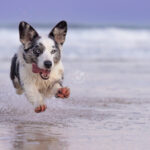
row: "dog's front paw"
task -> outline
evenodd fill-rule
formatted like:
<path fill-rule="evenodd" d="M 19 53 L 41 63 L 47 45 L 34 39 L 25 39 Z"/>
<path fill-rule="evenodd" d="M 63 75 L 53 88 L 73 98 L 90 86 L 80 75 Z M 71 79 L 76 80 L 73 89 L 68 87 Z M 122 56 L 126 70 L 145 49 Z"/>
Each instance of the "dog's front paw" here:
<path fill-rule="evenodd" d="M 37 107 L 36 106 L 35 111 L 37 113 L 44 112 L 46 110 L 47 106 L 45 105 L 41 105 Z"/>
<path fill-rule="evenodd" d="M 56 96 L 58 98 L 68 98 L 70 94 L 70 89 L 66 87 L 62 87 L 64 88 L 60 88 L 57 93 Z"/>

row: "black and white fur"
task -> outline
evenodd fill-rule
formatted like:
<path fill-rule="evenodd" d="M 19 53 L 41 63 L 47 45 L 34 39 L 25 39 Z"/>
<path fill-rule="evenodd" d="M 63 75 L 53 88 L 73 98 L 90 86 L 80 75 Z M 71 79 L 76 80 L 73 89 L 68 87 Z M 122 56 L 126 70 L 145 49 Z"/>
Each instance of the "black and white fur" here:
<path fill-rule="evenodd" d="M 62 87 L 63 74 L 64 72 L 63 66 L 61 60 L 61 56 L 62 46 L 65 40 L 66 35 L 67 31 L 67 24 L 65 21 L 61 21 L 56 25 L 48 35 L 44 37 L 39 35 L 36 31 L 32 26 L 25 22 L 20 22 L 19 27 L 20 40 L 22 44 L 19 48 L 18 52 L 16 53 L 12 59 L 10 75 L 12 81 L 14 86 L 16 89 L 16 93 L 19 94 L 25 93 L 25 95 L 29 101 L 30 102 L 36 107 L 44 104 L 44 99 L 48 97 L 54 96 L 57 93 L 58 89 Z M 47 61 L 51 62 L 50 68 L 50 74 L 48 79 L 43 79 L 40 74 L 32 72 L 32 63 L 36 63 L 39 68 L 46 69 L 44 62 Z"/>

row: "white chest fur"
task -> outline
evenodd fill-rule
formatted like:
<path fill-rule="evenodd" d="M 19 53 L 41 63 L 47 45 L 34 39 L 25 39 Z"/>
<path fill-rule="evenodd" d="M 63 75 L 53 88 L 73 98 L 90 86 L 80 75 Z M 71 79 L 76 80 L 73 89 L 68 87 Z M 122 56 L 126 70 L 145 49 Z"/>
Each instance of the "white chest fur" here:
<path fill-rule="evenodd" d="M 33 85 L 42 95 L 47 97 L 50 93 L 50 90 L 56 82 L 61 81 L 62 79 L 63 74 L 64 70 L 63 66 L 61 61 L 58 62 L 53 68 L 50 73 L 50 76 L 48 80 L 43 80 L 39 74 L 37 73 L 33 73 L 32 70 L 32 66 L 31 64 L 27 64 L 22 57 L 22 56 L 17 57 L 19 58 L 20 68 L 20 77 L 21 83 L 23 87 L 23 89 L 25 85 L 30 87 L 31 83 L 33 88 Z"/>

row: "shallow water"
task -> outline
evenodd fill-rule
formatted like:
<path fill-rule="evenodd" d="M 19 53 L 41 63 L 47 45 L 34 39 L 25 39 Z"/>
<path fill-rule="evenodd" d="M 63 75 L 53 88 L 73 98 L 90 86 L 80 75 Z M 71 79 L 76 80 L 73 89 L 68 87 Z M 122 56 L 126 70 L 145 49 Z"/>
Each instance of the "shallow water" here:
<path fill-rule="evenodd" d="M 150 83 L 150 63 L 142 61 L 136 62 L 93 62 L 95 61 L 87 62 L 69 62 L 71 61 L 65 63 L 65 84 L 71 88 L 72 93 L 70 98 L 65 100 L 55 99 L 47 100 L 48 109 L 43 113 L 38 114 L 34 113 L 33 108 L 27 101 L 24 96 L 20 96 L 16 95 L 9 79 L 9 63 L 1 63 L 0 72 L 0 127 L 0 150 L 81 150 L 130 150 L 149 150 L 150 142 Z"/>

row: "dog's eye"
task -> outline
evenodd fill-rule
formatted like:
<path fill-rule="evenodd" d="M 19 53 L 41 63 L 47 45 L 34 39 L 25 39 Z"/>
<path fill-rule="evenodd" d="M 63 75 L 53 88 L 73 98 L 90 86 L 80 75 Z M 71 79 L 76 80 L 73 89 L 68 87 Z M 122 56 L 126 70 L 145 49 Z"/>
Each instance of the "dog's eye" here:
<path fill-rule="evenodd" d="M 40 54 L 41 53 L 39 49 L 35 49 L 33 50 L 34 54 Z"/>
<path fill-rule="evenodd" d="M 51 54 L 53 54 L 57 51 L 55 50 L 53 50 L 52 49 Z"/>
<path fill-rule="evenodd" d="M 40 50 L 38 49 L 37 48 L 36 53 L 40 54 Z"/>

